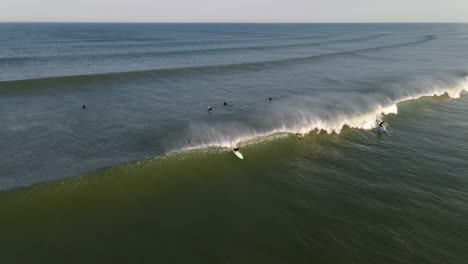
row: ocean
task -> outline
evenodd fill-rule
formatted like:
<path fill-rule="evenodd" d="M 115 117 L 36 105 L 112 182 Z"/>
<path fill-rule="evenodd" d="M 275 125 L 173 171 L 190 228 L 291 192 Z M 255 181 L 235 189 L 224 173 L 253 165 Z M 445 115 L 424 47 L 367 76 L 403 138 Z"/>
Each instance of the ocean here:
<path fill-rule="evenodd" d="M 0 263 L 461 263 L 468 263 L 468 24 L 109 24 L 77 23 L 0 23 Z M 231 151 L 239 146 L 245 160 L 238 159 Z M 386 132 L 378 132 L 379 121 L 385 121 Z"/>

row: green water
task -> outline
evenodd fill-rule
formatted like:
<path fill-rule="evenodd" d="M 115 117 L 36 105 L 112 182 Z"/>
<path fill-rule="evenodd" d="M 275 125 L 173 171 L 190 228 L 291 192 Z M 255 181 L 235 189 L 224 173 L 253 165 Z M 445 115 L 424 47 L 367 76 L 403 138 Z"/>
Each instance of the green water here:
<path fill-rule="evenodd" d="M 85 176 L 37 185 L 0 194 L 0 263 L 465 263 L 468 259 L 468 189 L 467 158 L 468 101 L 465 93 L 460 100 L 446 97 L 428 97 L 398 104 L 400 114 L 387 116 L 388 134 L 379 134 L 371 130 L 345 129 L 339 134 L 311 133 L 302 139 L 289 134 L 242 148 L 245 160 L 239 160 L 230 152 L 216 148 L 192 151 L 101 170 Z"/>

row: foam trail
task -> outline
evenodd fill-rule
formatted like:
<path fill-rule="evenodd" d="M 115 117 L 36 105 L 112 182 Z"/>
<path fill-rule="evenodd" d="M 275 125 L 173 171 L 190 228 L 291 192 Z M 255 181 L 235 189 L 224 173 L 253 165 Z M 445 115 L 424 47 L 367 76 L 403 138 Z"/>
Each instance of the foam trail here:
<path fill-rule="evenodd" d="M 451 83 L 432 81 L 418 82 L 412 85 L 418 89 L 410 89 L 406 86 L 392 87 L 392 96 L 351 94 L 348 96 L 328 94 L 320 97 L 299 97 L 280 102 L 263 113 L 257 113 L 246 122 L 229 122 L 213 124 L 190 124 L 186 137 L 196 139 L 188 145 L 179 146 L 175 151 L 180 151 L 210 147 L 231 148 L 241 145 L 243 146 L 291 134 L 305 134 L 313 132 L 340 133 L 344 127 L 368 130 L 376 127 L 376 120 L 382 119 L 384 115 L 398 114 L 398 104 L 410 100 L 416 100 L 422 97 L 447 95 L 451 98 L 459 98 L 464 91 L 468 91 L 468 77 L 464 77 L 457 82 Z"/>

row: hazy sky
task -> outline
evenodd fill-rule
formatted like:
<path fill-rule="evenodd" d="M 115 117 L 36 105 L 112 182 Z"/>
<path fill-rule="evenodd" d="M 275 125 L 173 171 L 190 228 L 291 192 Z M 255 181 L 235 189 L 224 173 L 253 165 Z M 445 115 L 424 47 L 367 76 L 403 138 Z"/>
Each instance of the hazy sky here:
<path fill-rule="evenodd" d="M 468 0 L 0 0 L 0 21 L 54 21 L 99 22 L 468 22 Z"/>

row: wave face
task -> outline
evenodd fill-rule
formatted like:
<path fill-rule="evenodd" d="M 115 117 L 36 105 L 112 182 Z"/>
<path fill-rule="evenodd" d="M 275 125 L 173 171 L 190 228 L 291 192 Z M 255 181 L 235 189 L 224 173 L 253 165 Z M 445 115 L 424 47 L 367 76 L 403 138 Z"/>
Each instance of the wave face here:
<path fill-rule="evenodd" d="M 361 130 L 374 129 L 376 121 L 398 113 L 401 103 L 422 97 L 447 94 L 452 98 L 460 97 L 466 89 L 467 63 L 467 31 L 463 25 L 373 24 L 306 24 L 270 25 L 228 24 L 224 25 L 174 24 L 97 25 L 93 24 L 0 24 L 0 62 L 0 135 L 3 140 L 0 153 L 0 190 L 81 174 L 105 167 L 191 149 L 209 148 L 222 152 L 237 145 L 246 146 L 294 134 L 322 133 L 340 134 L 345 127 Z M 207 107 L 212 106 L 214 110 L 208 114 Z"/>

